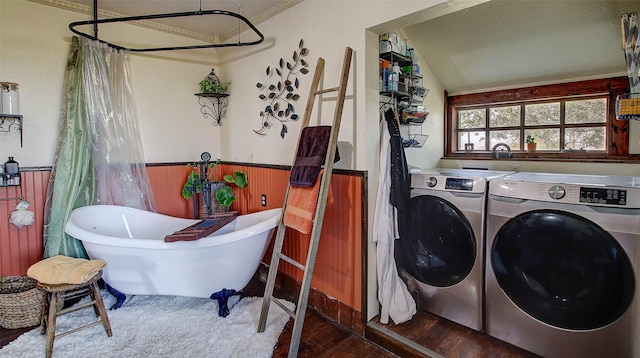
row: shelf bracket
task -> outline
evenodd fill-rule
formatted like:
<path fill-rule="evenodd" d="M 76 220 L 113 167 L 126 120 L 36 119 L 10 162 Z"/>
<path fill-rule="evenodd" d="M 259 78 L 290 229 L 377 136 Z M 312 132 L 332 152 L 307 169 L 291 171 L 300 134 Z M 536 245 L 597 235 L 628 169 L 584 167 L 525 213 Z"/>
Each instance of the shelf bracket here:
<path fill-rule="evenodd" d="M 23 117 L 22 115 L 4 114 L 0 114 L 0 132 L 4 132 L 7 133 L 15 130 L 20 132 L 20 146 L 23 147 L 23 142 L 22 127 Z"/>
<path fill-rule="evenodd" d="M 221 119 L 225 117 L 228 102 L 228 98 L 229 94 L 217 93 L 199 93 L 195 94 L 198 98 L 198 102 L 201 106 L 200 110 L 204 117 L 205 118 L 210 118 L 214 121 L 211 123 L 215 126 L 221 125 Z"/>

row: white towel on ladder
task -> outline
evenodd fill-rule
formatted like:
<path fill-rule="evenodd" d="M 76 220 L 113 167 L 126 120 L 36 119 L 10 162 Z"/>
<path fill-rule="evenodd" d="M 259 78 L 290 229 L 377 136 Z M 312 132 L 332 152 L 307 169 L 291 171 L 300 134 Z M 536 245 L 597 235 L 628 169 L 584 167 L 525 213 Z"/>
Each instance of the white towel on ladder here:
<path fill-rule="evenodd" d="M 380 146 L 380 164 L 379 171 L 380 177 L 378 186 L 373 225 L 373 240 L 376 244 L 378 289 L 378 298 L 381 304 L 380 323 L 387 324 L 390 316 L 396 325 L 410 320 L 416 312 L 416 305 L 405 284 L 399 276 L 397 270 L 394 257 L 394 241 L 397 236 L 396 231 L 397 222 L 395 214 L 395 209 L 390 202 L 390 187 L 391 183 L 390 164 L 391 160 L 390 135 L 385 121 L 382 120 L 380 126 L 381 135 Z"/>

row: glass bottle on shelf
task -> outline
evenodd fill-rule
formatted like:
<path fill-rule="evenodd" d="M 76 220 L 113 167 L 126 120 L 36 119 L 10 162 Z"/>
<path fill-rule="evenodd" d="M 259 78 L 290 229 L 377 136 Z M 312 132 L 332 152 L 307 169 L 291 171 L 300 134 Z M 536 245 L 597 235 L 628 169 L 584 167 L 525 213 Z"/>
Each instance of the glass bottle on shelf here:
<path fill-rule="evenodd" d="M 4 163 L 4 185 L 11 185 L 16 186 L 20 185 L 19 163 L 14 160 L 14 157 L 10 156 L 7 162 Z"/>

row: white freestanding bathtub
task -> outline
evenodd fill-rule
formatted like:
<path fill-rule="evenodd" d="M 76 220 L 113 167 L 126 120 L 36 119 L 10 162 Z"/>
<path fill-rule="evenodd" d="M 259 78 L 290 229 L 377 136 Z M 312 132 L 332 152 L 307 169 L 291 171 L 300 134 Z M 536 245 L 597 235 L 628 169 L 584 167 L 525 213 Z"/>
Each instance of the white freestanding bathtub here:
<path fill-rule="evenodd" d="M 103 272 L 103 278 L 108 285 L 124 294 L 137 295 L 171 295 L 209 298 L 213 294 L 224 289 L 239 291 L 246 286 L 256 271 L 267 248 L 273 232 L 279 221 L 282 209 L 273 209 L 240 216 L 209 236 L 195 241 L 164 242 L 164 236 L 199 222 L 195 220 L 179 218 L 128 207 L 108 205 L 91 205 L 73 209 L 64 231 L 72 237 L 81 240 L 90 258 L 105 260 L 107 265 Z"/>

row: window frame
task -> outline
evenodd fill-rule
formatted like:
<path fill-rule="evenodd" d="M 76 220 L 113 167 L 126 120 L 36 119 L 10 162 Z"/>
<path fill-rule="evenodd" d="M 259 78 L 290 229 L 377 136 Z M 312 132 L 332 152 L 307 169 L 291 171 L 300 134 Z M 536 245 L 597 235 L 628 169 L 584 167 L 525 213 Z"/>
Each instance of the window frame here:
<path fill-rule="evenodd" d="M 570 161 L 635 161 L 640 160 L 640 155 L 629 154 L 628 149 L 629 138 L 628 133 L 629 121 L 615 119 L 615 109 L 616 97 L 629 91 L 628 77 L 615 77 L 610 78 L 581 81 L 487 92 L 449 96 L 446 90 L 444 94 L 446 111 L 445 116 L 445 129 L 444 158 L 455 159 L 482 159 L 503 160 L 491 158 L 491 150 L 476 150 L 469 153 L 457 149 L 457 110 L 478 107 L 524 104 L 548 101 L 564 101 L 579 97 L 589 98 L 606 94 L 608 98 L 607 118 L 605 123 L 606 133 L 605 151 L 569 152 L 540 151 L 532 152 L 521 151 L 517 147 L 513 152 L 513 158 L 525 160 Z M 520 129 L 525 129 L 521 121 Z M 591 124 L 586 126 L 595 126 Z"/>

